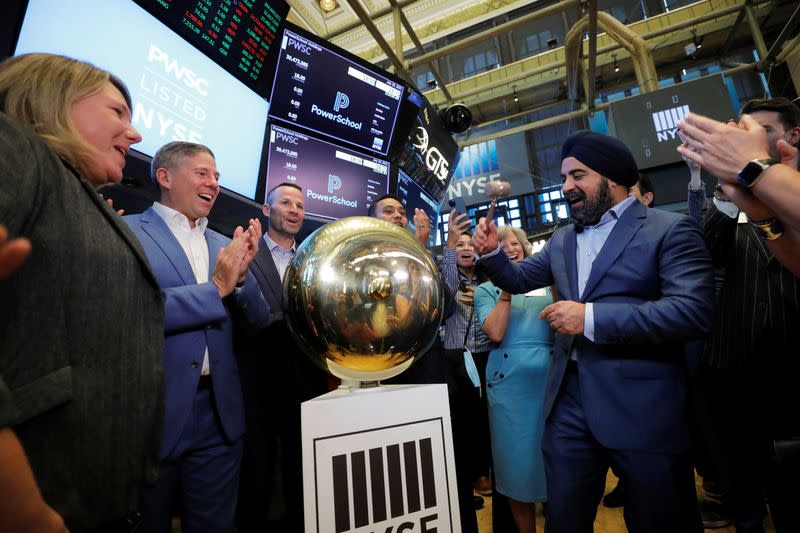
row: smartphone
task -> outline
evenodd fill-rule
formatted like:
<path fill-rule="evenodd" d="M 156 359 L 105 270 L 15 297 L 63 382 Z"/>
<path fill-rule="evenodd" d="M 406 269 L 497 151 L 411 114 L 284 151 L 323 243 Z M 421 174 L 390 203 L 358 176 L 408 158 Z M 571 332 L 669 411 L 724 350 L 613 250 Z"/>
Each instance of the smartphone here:
<path fill-rule="evenodd" d="M 463 197 L 459 196 L 449 200 L 448 203 L 452 209 L 456 209 L 456 215 L 467 214 L 467 209 L 464 202 Z"/>

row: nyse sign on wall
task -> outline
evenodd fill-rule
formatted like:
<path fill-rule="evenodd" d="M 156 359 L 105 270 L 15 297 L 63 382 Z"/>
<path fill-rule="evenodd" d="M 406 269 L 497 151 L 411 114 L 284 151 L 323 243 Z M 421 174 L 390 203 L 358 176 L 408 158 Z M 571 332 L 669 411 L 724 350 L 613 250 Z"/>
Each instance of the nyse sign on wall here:
<path fill-rule="evenodd" d="M 449 212 L 448 200 L 460 195 L 468 206 L 484 202 L 488 199 L 484 192 L 484 187 L 489 181 L 496 180 L 508 181 L 511 185 L 511 195 L 516 196 L 532 192 L 534 188 L 530 173 L 524 134 L 517 134 L 464 147 L 461 152 L 461 158 L 449 186 L 443 202 L 443 212 Z"/>
<path fill-rule="evenodd" d="M 692 110 L 718 120 L 729 120 L 734 114 L 730 98 L 722 74 L 685 82 L 671 86 L 653 92 L 637 95 L 614 102 L 609 108 L 608 126 L 610 135 L 616 136 L 630 148 L 640 169 L 646 169 L 681 161 L 681 157 L 676 150 L 681 141 L 677 133 L 677 122 Z"/>
<path fill-rule="evenodd" d="M 447 391 L 445 385 L 420 385 L 416 386 L 391 386 L 353 392 L 337 391 L 302 404 L 304 497 L 306 533 L 397 533 L 457 533 L 461 531 L 459 519 Z"/>

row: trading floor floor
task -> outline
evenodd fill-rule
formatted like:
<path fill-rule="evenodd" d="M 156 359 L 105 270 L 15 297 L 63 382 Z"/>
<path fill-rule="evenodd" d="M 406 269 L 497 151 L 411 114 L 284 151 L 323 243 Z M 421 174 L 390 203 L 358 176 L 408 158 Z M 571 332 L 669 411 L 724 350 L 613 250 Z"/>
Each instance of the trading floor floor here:
<path fill-rule="evenodd" d="M 600 505 L 594 527 L 597 533 L 627 533 L 623 518 L 623 508 L 610 509 Z M 493 530 L 491 517 L 492 513 L 492 497 L 485 497 L 485 507 L 477 512 L 479 533 L 507 533 Z M 538 533 L 544 533 L 544 517 L 541 511 L 541 506 L 537 506 L 537 529 Z M 616 485 L 618 479 L 609 471 L 606 484 L 606 494 Z M 706 531 L 718 533 L 735 533 L 735 527 L 731 526 Z M 765 533 L 774 533 L 774 528 L 769 516 L 765 523 Z M 179 521 L 176 517 L 173 523 L 172 533 L 180 533 Z M 701 493 L 700 479 L 696 478 L 698 494 Z"/>
<path fill-rule="evenodd" d="M 624 523 L 622 508 L 610 509 L 600 505 L 594 527 L 597 533 L 628 533 Z M 505 533 L 500 531 L 494 532 L 492 526 L 492 497 L 485 497 L 485 507 L 477 512 L 479 529 L 480 533 Z M 541 506 L 537 506 L 537 529 L 538 533 L 544 533 L 544 517 L 541 510 Z M 606 484 L 606 493 L 616 486 L 617 478 L 609 471 Z M 705 531 L 720 533 L 735 533 L 735 527 L 732 525 L 728 527 Z M 765 526 L 765 533 L 774 533 L 774 529 L 770 518 L 768 516 Z M 701 493 L 701 485 L 698 477 L 697 494 Z"/>

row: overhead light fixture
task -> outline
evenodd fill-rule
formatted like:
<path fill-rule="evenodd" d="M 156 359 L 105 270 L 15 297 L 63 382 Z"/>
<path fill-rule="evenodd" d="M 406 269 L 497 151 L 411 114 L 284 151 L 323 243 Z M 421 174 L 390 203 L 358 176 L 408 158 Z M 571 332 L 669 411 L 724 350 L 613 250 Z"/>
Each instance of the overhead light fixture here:
<path fill-rule="evenodd" d="M 614 72 L 617 73 L 620 71 L 620 68 L 617 62 L 616 55 L 612 55 L 613 59 L 613 64 Z"/>
<path fill-rule="evenodd" d="M 699 40 L 697 37 L 696 30 L 692 30 L 693 38 L 693 43 L 696 49 L 698 50 L 702 48 L 703 37 L 702 36 Z"/>
<path fill-rule="evenodd" d="M 514 102 L 519 102 L 519 99 L 515 86 L 513 88 L 513 96 Z"/>
<path fill-rule="evenodd" d="M 336 0 L 320 0 L 319 2 L 320 6 L 323 11 L 331 11 L 337 8 L 338 4 Z"/>
<path fill-rule="evenodd" d="M 697 38 L 696 30 L 692 30 L 692 41 L 684 47 L 685 54 L 693 59 L 695 59 L 697 53 L 702 47 L 703 37 Z"/>

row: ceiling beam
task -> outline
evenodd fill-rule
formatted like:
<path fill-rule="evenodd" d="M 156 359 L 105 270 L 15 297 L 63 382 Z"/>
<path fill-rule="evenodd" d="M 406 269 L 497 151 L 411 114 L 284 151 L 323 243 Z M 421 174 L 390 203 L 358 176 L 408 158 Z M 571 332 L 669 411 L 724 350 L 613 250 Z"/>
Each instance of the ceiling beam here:
<path fill-rule="evenodd" d="M 360 20 L 349 24 L 325 35 L 325 40 L 331 40 L 355 29 L 357 29 L 363 25 L 363 22 Z M 392 14 L 392 7 L 391 7 L 383 9 L 371 15 L 371 19 L 376 21 L 378 19 Z M 402 0 L 396 4 L 402 9 L 415 3 L 419 0 Z"/>
<path fill-rule="evenodd" d="M 518 133 L 524 132 L 559 123 L 576 118 L 583 117 L 610 106 L 612 102 L 607 102 L 597 105 L 594 109 L 590 109 L 585 106 L 578 110 L 565 113 L 530 123 L 511 128 L 483 136 L 464 140 L 458 143 L 460 148 L 500 138 Z M 742 71 L 758 69 L 759 64 L 754 62 L 738 66 L 722 72 L 723 75 L 730 76 Z M 707 76 L 715 76 L 719 73 L 714 73 Z"/>
<path fill-rule="evenodd" d="M 569 7 L 580 4 L 582 0 L 561 0 L 560 2 L 542 8 L 520 17 L 465 38 L 412 59 L 407 62 L 407 67 L 410 69 L 455 52 L 462 49 L 506 33 L 512 29 L 529 22 L 534 21 L 561 11 Z"/>
<path fill-rule="evenodd" d="M 413 81 L 410 76 L 403 63 L 394 52 L 361 4 L 359 0 L 345 0 L 361 20 L 367 29 L 372 35 L 376 42 L 387 56 L 395 68 L 397 74 L 413 85 Z"/>
<path fill-rule="evenodd" d="M 516 83 L 519 91 L 519 83 L 525 81 L 534 76 L 545 74 L 566 67 L 562 47 L 542 53 L 553 58 L 550 62 L 545 63 L 546 59 L 540 59 L 525 71 L 525 64 L 537 56 L 529 57 L 493 70 L 489 73 L 479 74 L 473 78 L 484 76 L 490 76 L 495 79 L 486 83 L 470 82 L 470 78 L 453 82 L 448 87 L 454 99 L 468 105 L 473 105 L 500 97 L 496 92 L 491 94 L 492 90 L 504 87 L 510 92 L 510 87 Z M 681 9 L 635 23 L 640 29 L 657 28 L 640 34 L 643 39 L 650 40 L 694 26 L 713 21 L 741 11 L 744 3 L 699 14 L 690 6 L 682 9 L 689 10 L 677 23 L 669 24 L 670 19 L 680 14 Z M 597 55 L 602 56 L 620 49 L 620 43 L 613 42 L 598 49 Z M 434 104 L 441 100 L 441 96 L 437 98 L 437 90 L 425 92 L 426 97 Z M 758 8 L 768 4 L 770 0 L 754 0 L 754 7 Z M 545 79 L 530 85 L 535 86 L 555 80 Z M 458 90 L 467 81 L 472 88 Z M 710 2 L 706 2 L 706 10 L 714 7 Z M 512 75 L 507 75 L 508 72 L 516 72 Z"/>
<path fill-rule="evenodd" d="M 388 0 L 397 13 L 402 24 L 409 36 L 409 37 L 421 55 L 425 53 L 424 47 L 415 32 L 396 0 Z M 428 64 L 429 69 L 433 75 L 445 98 L 448 103 L 452 102 L 452 97 L 447 88 L 446 83 L 440 74 L 435 64 L 431 60 Z M 396 46 L 402 48 L 402 37 L 399 29 L 396 24 L 395 31 L 397 35 L 395 36 L 397 44 Z M 399 51 L 398 55 L 403 55 Z"/>

